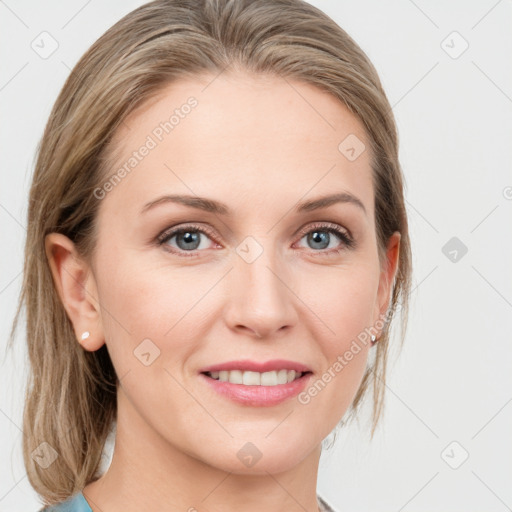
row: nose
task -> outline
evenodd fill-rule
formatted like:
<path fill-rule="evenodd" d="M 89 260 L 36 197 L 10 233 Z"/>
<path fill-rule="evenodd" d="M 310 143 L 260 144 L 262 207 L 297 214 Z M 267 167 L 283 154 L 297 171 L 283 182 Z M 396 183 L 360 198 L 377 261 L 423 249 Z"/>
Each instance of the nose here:
<path fill-rule="evenodd" d="M 256 338 L 268 338 L 291 329 L 297 322 L 298 316 L 295 304 L 296 298 L 289 283 L 290 279 L 290 273 L 286 271 L 283 262 L 277 262 L 269 250 L 265 250 L 256 260 L 249 263 L 235 254 L 235 261 L 233 270 L 229 274 L 229 301 L 226 307 L 225 318 L 229 328 Z"/>

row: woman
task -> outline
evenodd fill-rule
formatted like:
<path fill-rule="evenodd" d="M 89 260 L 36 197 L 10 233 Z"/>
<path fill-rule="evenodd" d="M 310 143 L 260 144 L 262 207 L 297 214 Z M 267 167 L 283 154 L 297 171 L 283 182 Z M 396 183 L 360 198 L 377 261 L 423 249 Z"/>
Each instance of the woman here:
<path fill-rule="evenodd" d="M 24 459 L 30 482 L 49 510 L 126 511 L 137 510 L 333 510 L 315 491 L 323 440 L 356 413 L 367 394 L 373 393 L 372 437 L 381 415 L 391 321 L 400 301 L 403 335 L 406 325 L 411 258 L 395 122 L 375 69 L 355 42 L 325 14 L 301 0 L 156 0 L 131 12 L 106 32 L 77 63 L 55 103 L 40 146 L 30 194 L 24 280 L 16 321 L 23 303 L 27 309 L 27 335 L 31 372 L 24 414 Z M 111 464 L 105 472 L 100 471 L 105 439 L 114 426 L 116 435 Z"/>

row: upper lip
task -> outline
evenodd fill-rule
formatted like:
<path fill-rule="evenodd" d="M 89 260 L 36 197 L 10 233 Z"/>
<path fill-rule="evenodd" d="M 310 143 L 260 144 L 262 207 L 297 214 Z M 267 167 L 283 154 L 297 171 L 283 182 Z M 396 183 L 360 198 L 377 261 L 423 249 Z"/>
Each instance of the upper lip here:
<path fill-rule="evenodd" d="M 297 372 L 311 372 L 310 368 L 303 364 L 294 361 L 279 359 L 262 362 L 247 360 L 230 361 L 209 366 L 201 369 L 200 373 L 212 372 L 216 371 L 231 370 L 252 371 L 260 373 L 285 369 L 290 370 L 294 370 Z"/>

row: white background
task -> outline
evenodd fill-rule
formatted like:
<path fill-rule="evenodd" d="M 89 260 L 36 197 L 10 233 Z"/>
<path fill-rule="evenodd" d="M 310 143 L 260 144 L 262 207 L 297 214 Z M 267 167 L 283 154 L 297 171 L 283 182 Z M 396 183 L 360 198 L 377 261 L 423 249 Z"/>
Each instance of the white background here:
<path fill-rule="evenodd" d="M 413 250 L 414 275 L 410 324 L 403 353 L 390 368 L 385 418 L 371 444 L 362 424 L 345 430 L 334 446 L 323 454 L 317 490 L 342 512 L 512 511 L 512 163 L 512 29 L 512 4 L 510 0 L 436 1 L 316 1 L 310 2 L 326 12 L 357 41 L 377 67 L 397 119 Z M 52 106 L 71 68 L 87 49 L 110 25 L 144 2 L 131 0 L 46 2 L 0 0 L 0 101 L 2 120 L 0 127 L 1 154 L 0 221 L 2 236 L 0 287 L 1 330 L 0 349 L 5 347 L 20 286 L 28 193 L 35 150 Z M 40 504 L 26 477 L 21 458 L 21 418 L 25 376 L 23 328 L 17 338 L 15 354 L 2 359 L 0 375 L 0 511 L 38 510 Z M 43 30 L 49 32 L 60 46 L 48 59 L 42 59 L 30 46 Z M 455 236 L 468 248 L 468 253 L 454 263 L 441 250 Z M 470 456 L 457 470 L 448 465 L 457 463 L 465 450 Z M 450 57 L 462 49 L 464 42 L 455 31 L 470 45 L 458 58 Z"/>

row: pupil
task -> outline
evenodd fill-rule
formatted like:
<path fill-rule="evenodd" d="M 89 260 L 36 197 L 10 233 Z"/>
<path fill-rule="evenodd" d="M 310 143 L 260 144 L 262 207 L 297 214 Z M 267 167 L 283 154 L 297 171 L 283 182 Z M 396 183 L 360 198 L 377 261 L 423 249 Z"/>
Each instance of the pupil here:
<path fill-rule="evenodd" d="M 322 249 L 326 248 L 329 244 L 329 233 L 325 232 L 315 232 L 317 231 L 310 233 L 310 241 L 312 240 L 314 244 L 318 243 L 322 246 L 313 248 Z"/>
<path fill-rule="evenodd" d="M 181 249 L 186 249 L 184 250 L 191 249 L 196 249 L 199 244 L 199 233 L 187 232 L 186 232 L 177 236 L 177 242 Z M 183 247 L 181 247 L 179 242 L 182 238 L 186 244 L 192 244 L 196 243 L 196 245 L 192 247 L 190 245 L 186 245 Z"/>

